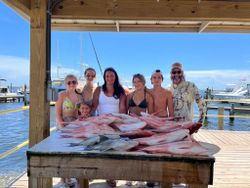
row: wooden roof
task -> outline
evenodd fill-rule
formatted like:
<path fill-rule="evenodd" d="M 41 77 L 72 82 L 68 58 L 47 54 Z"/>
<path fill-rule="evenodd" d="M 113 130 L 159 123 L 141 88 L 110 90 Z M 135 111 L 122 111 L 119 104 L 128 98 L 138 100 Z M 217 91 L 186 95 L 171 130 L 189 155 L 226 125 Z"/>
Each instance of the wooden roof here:
<path fill-rule="evenodd" d="M 50 0 L 50 4 L 52 29 L 57 30 L 62 30 L 97 31 L 144 31 L 177 32 L 229 32 L 236 33 L 241 32 L 250 33 L 250 1 L 246 0 Z M 30 18 L 30 0 L 2 0 L 29 21 Z"/>

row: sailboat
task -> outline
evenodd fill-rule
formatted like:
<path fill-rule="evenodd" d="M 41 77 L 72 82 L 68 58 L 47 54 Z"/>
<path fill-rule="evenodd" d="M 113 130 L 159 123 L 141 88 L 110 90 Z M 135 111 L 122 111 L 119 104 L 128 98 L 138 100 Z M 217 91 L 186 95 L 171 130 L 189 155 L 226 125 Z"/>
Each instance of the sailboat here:
<path fill-rule="evenodd" d="M 61 72 L 62 66 L 60 65 L 59 56 L 59 43 L 57 40 L 57 67 L 56 76 L 52 81 L 52 89 L 51 100 L 56 102 L 58 94 L 62 91 L 66 89 L 64 81 L 65 75 L 62 75 Z M 82 55 L 83 50 L 82 39 L 82 35 L 80 35 L 80 74 L 78 78 L 78 90 L 81 91 L 84 86 L 86 82 L 85 78 L 84 77 L 84 72 L 88 66 L 88 64 L 84 64 L 83 61 L 83 53 Z"/>

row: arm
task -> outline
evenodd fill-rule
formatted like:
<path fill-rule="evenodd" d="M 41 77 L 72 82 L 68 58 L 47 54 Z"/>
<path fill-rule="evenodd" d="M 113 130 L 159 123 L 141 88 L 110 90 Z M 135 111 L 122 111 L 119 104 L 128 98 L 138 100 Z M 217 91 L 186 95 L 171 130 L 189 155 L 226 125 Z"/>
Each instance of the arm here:
<path fill-rule="evenodd" d="M 127 114 L 126 101 L 126 95 L 121 95 L 119 101 L 119 113 L 123 113 Z"/>
<path fill-rule="evenodd" d="M 169 117 L 174 117 L 174 110 L 173 97 L 172 92 L 168 91 L 167 92 L 167 106 L 169 114 Z"/>
<path fill-rule="evenodd" d="M 149 93 L 147 93 L 147 96 L 148 100 L 147 98 L 148 104 L 148 113 L 151 114 L 154 112 L 154 107 L 153 96 Z"/>
<path fill-rule="evenodd" d="M 93 96 L 93 100 L 92 109 L 90 114 L 94 113 L 96 110 L 99 104 L 99 97 L 101 89 L 100 87 L 97 87 L 94 92 Z"/>
<path fill-rule="evenodd" d="M 132 94 L 131 93 L 127 95 L 126 98 L 126 105 L 127 113 L 129 114 L 130 113 L 129 110 L 129 101 L 131 98 Z"/>
<path fill-rule="evenodd" d="M 62 114 L 62 104 L 64 97 L 64 93 L 59 93 L 58 96 L 58 98 L 55 105 L 56 113 L 56 120 L 58 124 L 59 128 L 63 128 L 64 127 L 63 123 Z"/>
<path fill-rule="evenodd" d="M 203 122 L 206 111 L 206 107 L 204 102 L 203 101 L 201 96 L 200 96 L 198 88 L 194 85 L 194 92 L 195 100 L 198 106 L 199 112 L 199 117 L 198 122 L 201 123 Z"/>

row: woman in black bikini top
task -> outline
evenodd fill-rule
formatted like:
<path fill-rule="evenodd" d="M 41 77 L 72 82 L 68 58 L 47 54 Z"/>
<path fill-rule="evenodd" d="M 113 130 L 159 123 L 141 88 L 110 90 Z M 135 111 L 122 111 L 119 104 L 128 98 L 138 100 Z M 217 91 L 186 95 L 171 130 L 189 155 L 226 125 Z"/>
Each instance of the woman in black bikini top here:
<path fill-rule="evenodd" d="M 153 99 L 151 95 L 147 90 L 145 86 L 145 79 L 143 75 L 139 74 L 135 74 L 133 77 L 133 84 L 135 88 L 135 91 L 134 91 L 127 96 L 127 106 L 129 114 L 135 114 L 139 116 L 140 116 L 140 112 L 144 112 L 153 113 Z"/>

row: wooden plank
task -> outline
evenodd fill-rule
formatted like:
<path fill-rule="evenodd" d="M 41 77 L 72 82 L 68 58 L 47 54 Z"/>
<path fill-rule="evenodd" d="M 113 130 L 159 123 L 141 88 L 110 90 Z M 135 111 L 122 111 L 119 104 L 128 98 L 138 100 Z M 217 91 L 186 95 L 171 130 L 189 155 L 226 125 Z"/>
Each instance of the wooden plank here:
<path fill-rule="evenodd" d="M 35 0 L 31 2 L 31 39 L 31 43 L 30 47 L 31 51 L 30 64 L 30 109 L 29 144 L 30 147 L 38 143 L 49 135 L 49 126 L 50 119 L 49 115 L 50 111 L 49 101 L 47 99 L 47 58 L 48 54 L 47 53 L 48 44 L 47 35 L 47 8 L 48 4 L 47 0 L 41 1 Z M 29 177 L 29 188 L 36 187 L 52 187 L 52 178 L 35 178 Z"/>
<path fill-rule="evenodd" d="M 82 156 L 67 156 L 60 154 L 63 156 L 50 156 L 46 155 L 42 156 L 33 156 L 31 155 L 29 163 L 29 171 L 32 176 L 61 177 L 71 177 L 71 176 L 79 178 L 96 179 L 115 179 L 124 180 L 157 181 L 169 183 L 171 182 L 178 183 L 194 183 L 207 184 L 211 183 L 210 175 L 213 168 L 211 163 L 198 163 L 179 161 L 160 161 L 124 159 L 125 160 L 113 159 L 89 158 Z"/>
<path fill-rule="evenodd" d="M 8 6 L 14 10 L 26 20 L 30 21 L 30 0 L 2 0 L 2 2 L 3 2 Z"/>
<path fill-rule="evenodd" d="M 100 0 L 89 0 L 81 1 L 63 0 L 53 11 L 53 18 L 71 18 L 78 19 L 76 18 L 89 19 L 100 19 L 123 20 L 189 20 L 212 21 L 250 21 L 250 2 L 248 1 L 207 1 L 203 0 L 199 2 L 197 1 L 190 1 L 186 0 L 178 1 L 162 1 L 134 0 L 119 1 L 107 0 L 106 1 Z"/>

